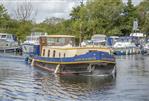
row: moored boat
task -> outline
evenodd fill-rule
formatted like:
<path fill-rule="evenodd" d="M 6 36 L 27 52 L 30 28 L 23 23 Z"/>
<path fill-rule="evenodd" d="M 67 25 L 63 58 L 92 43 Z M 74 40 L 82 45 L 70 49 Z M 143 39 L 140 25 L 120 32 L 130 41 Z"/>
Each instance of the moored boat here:
<path fill-rule="evenodd" d="M 18 44 L 16 36 L 12 34 L 4 33 L 0 33 L 0 51 L 5 51 L 3 52 L 9 51 L 10 52 L 15 51 L 20 48 Z"/>
<path fill-rule="evenodd" d="M 135 42 L 132 41 L 132 37 L 120 37 L 115 43 L 112 47 L 113 49 L 113 53 L 116 55 L 126 55 L 139 54 L 140 52 L 140 48 L 136 46 Z"/>
<path fill-rule="evenodd" d="M 81 46 L 83 47 L 90 46 L 94 46 L 92 47 L 97 46 L 106 46 L 106 35 L 100 34 L 94 34 L 91 38 L 90 40 L 83 40 L 85 41 L 81 42 Z"/>
<path fill-rule="evenodd" d="M 145 55 L 149 55 L 149 40 L 148 37 L 142 46 L 142 52 L 143 50 L 142 54 Z"/>
<path fill-rule="evenodd" d="M 118 41 L 119 37 L 120 36 L 110 36 L 106 38 L 106 42 L 107 40 L 106 45 L 109 47 L 111 47 Z"/>
<path fill-rule="evenodd" d="M 91 37 L 91 41 L 92 41 L 94 45 L 106 45 L 106 35 L 100 34 L 96 34 Z"/>
<path fill-rule="evenodd" d="M 49 36 L 40 37 L 40 52 L 41 52 L 40 56 L 35 55 L 31 57 L 32 62 L 31 63 L 33 66 L 42 68 L 55 73 L 59 73 L 63 74 L 67 73 L 80 74 L 93 74 L 97 75 L 104 74 L 112 74 L 115 69 L 115 60 L 114 56 L 110 53 L 111 51 L 112 50 L 106 47 L 91 46 L 87 47 L 76 47 L 75 44 L 75 38 L 74 36 L 66 35 L 47 35 Z"/>
<path fill-rule="evenodd" d="M 149 43 L 146 43 L 143 48 L 144 52 L 142 53 L 145 55 L 149 55 Z"/>
<path fill-rule="evenodd" d="M 27 55 L 28 57 L 28 55 L 37 54 L 39 55 L 40 52 L 37 50 L 40 50 L 36 48 L 39 48 L 39 37 L 41 36 L 45 36 L 48 34 L 44 32 L 32 32 L 31 35 L 26 37 L 26 41 L 23 41 L 25 42 L 21 45 L 22 49 L 23 55 Z"/>

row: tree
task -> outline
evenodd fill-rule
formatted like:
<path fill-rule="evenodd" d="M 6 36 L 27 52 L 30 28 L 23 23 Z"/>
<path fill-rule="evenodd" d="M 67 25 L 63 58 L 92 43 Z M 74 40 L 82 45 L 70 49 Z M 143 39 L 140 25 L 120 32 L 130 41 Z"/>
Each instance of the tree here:
<path fill-rule="evenodd" d="M 31 2 L 23 2 L 22 4 L 18 5 L 15 11 L 15 14 L 17 19 L 22 21 L 33 20 L 33 19 L 36 15 L 37 14 L 37 10 L 34 10 L 32 5 Z"/>
<path fill-rule="evenodd" d="M 73 8 L 71 13 L 70 14 L 72 20 L 76 20 L 80 19 L 80 13 L 79 15 L 81 8 L 81 6 L 78 6 Z"/>
<path fill-rule="evenodd" d="M 128 0 L 127 5 L 125 5 L 124 9 L 123 14 L 120 20 L 121 24 L 121 28 L 120 26 L 121 31 L 123 34 L 124 35 L 129 35 L 133 30 L 133 21 L 134 23 L 135 19 L 138 19 L 137 10 L 136 12 L 136 7 L 133 5 L 131 0 Z"/>
<path fill-rule="evenodd" d="M 13 31 L 15 31 L 16 34 L 18 38 L 19 42 L 23 41 L 25 40 L 27 35 L 30 35 L 31 32 L 33 27 L 33 20 L 37 13 L 36 9 L 35 11 L 34 9 L 31 3 L 32 2 L 26 2 L 28 1 L 24 2 L 23 3 L 18 5 L 15 10 L 16 21 L 16 25 Z"/>
<path fill-rule="evenodd" d="M 24 22 L 18 22 L 18 26 L 16 27 L 17 29 L 16 28 L 16 33 L 19 43 L 20 43 L 25 40 L 27 35 L 30 35 L 32 27 L 32 22 L 30 21 L 26 21 Z"/>
<path fill-rule="evenodd" d="M 143 0 L 137 7 L 137 11 L 139 16 L 140 26 L 140 30 L 143 32 L 148 33 L 149 31 L 149 5 L 148 7 L 149 3 L 148 0 Z"/>
<path fill-rule="evenodd" d="M 5 9 L 3 5 L 0 5 L 0 31 L 2 32 L 6 32 L 9 28 L 10 17 L 9 16 L 6 9 Z"/>
<path fill-rule="evenodd" d="M 51 17 L 52 18 L 47 18 L 42 22 L 44 23 L 51 24 L 55 25 L 55 24 L 63 22 L 65 20 L 63 18 Z"/>
<path fill-rule="evenodd" d="M 87 36 L 89 37 L 93 34 L 105 34 L 107 35 L 112 34 L 110 35 L 120 32 L 120 30 L 115 28 L 118 28 L 115 26 L 119 26 L 120 23 L 119 22 L 120 15 L 123 9 L 123 4 L 121 0 L 115 0 L 113 3 L 113 0 L 88 0 L 87 4 L 84 5 L 72 10 L 71 15 L 72 20 L 73 20 L 75 25 L 74 29 L 79 30 L 81 29 L 83 34 L 83 36 Z M 78 27 L 81 26 L 81 28 Z M 115 29 L 116 29 L 117 30 L 112 30 Z M 76 32 L 78 32 L 77 30 Z"/>

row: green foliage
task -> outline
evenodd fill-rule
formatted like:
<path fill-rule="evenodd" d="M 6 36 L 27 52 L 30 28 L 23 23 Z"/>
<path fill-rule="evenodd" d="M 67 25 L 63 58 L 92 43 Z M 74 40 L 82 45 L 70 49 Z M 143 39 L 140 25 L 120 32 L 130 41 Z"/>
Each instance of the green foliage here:
<path fill-rule="evenodd" d="M 10 18 L 8 14 L 6 9 L 5 9 L 3 5 L 0 5 L 0 32 L 6 32 L 7 30 L 8 28 L 9 30 L 10 24 Z"/>
<path fill-rule="evenodd" d="M 140 31 L 148 33 L 149 31 L 149 4 L 148 0 L 143 0 L 139 5 L 135 6 L 133 5 L 131 0 L 128 0 L 128 3 L 126 4 L 123 3 L 122 0 L 87 0 L 87 3 L 73 8 L 70 14 L 71 18 L 66 20 L 60 18 L 56 18 L 54 17 L 46 19 L 41 23 L 37 24 L 32 22 L 33 21 L 24 21 L 11 19 L 8 14 L 6 9 L 5 9 L 3 5 L 0 5 L 0 32 L 12 33 L 16 34 L 18 38 L 20 41 L 24 41 L 27 35 L 31 35 L 30 34 L 32 31 L 41 32 L 46 32 L 49 34 L 64 34 L 75 35 L 79 40 L 79 38 L 88 39 L 94 34 L 104 34 L 109 36 L 114 35 L 128 35 L 132 32 L 133 22 L 136 18 L 139 22 L 139 29 Z"/>
<path fill-rule="evenodd" d="M 71 15 L 75 25 L 74 25 L 73 29 L 74 28 L 78 34 L 79 30 L 83 35 L 83 36 L 88 37 L 92 36 L 94 34 L 102 34 L 111 35 L 117 33 L 115 32 L 120 32 L 117 27 L 119 27 L 119 21 L 120 15 L 123 9 L 123 4 L 121 0 L 115 0 L 113 3 L 113 0 L 89 0 L 86 5 L 78 7 L 72 10 Z M 78 18 L 76 19 L 74 21 L 74 18 Z"/>
<path fill-rule="evenodd" d="M 30 35 L 32 27 L 32 23 L 29 21 L 22 21 L 24 22 L 19 22 L 17 28 L 16 26 L 17 30 L 16 28 L 16 34 L 19 40 L 20 41 L 24 41 L 25 40 L 27 35 Z"/>
<path fill-rule="evenodd" d="M 138 17 L 136 10 L 136 7 L 133 5 L 131 0 L 128 0 L 127 6 L 126 4 L 123 11 L 123 16 L 121 18 L 121 31 L 123 34 L 124 35 L 128 35 L 132 32 L 133 32 L 132 28 L 133 30 L 133 21 L 139 18 Z"/>
<path fill-rule="evenodd" d="M 11 33 L 17 35 L 19 41 L 23 40 L 21 41 L 25 40 L 26 36 L 30 34 L 29 33 L 31 32 L 32 25 L 32 22 L 30 21 L 23 21 L 23 22 L 16 20 L 10 18 L 8 14 L 6 9 L 5 9 L 3 5 L 0 5 L 0 32 Z"/>
<path fill-rule="evenodd" d="M 143 32 L 148 33 L 149 31 L 149 5 L 148 7 L 149 3 L 148 0 L 143 0 L 137 7 L 137 11 L 140 24 L 140 30 Z"/>

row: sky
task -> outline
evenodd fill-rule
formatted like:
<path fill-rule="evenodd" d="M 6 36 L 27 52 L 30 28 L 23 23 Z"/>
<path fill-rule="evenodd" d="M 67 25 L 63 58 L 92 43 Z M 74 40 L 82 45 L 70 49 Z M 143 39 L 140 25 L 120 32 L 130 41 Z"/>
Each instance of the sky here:
<path fill-rule="evenodd" d="M 34 21 L 38 22 L 42 22 L 44 19 L 52 17 L 66 18 L 66 19 L 70 18 L 69 13 L 71 12 L 72 8 L 78 5 L 80 5 L 80 3 L 82 0 L 0 0 L 0 3 L 4 5 L 8 12 L 11 16 L 15 17 L 15 13 L 14 13 L 17 6 L 21 4 L 25 1 L 31 2 L 31 3 L 33 7 L 34 11 L 36 11 L 36 16 L 34 16 Z M 135 5 L 139 4 L 140 0 L 132 0 L 132 1 Z M 128 1 L 126 0 L 122 0 L 126 3 Z M 83 0 L 84 2 L 84 4 L 86 0 Z"/>

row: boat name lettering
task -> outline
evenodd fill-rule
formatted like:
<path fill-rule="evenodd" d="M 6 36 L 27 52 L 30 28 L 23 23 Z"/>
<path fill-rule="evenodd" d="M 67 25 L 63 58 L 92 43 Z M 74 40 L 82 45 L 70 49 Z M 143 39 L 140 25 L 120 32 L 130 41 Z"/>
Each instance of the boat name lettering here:
<path fill-rule="evenodd" d="M 116 59 L 112 58 L 102 58 L 102 60 L 114 61 Z"/>
<path fill-rule="evenodd" d="M 74 60 L 76 61 L 85 61 L 92 60 L 96 60 L 96 57 L 93 57 L 89 58 L 80 58 Z"/>

